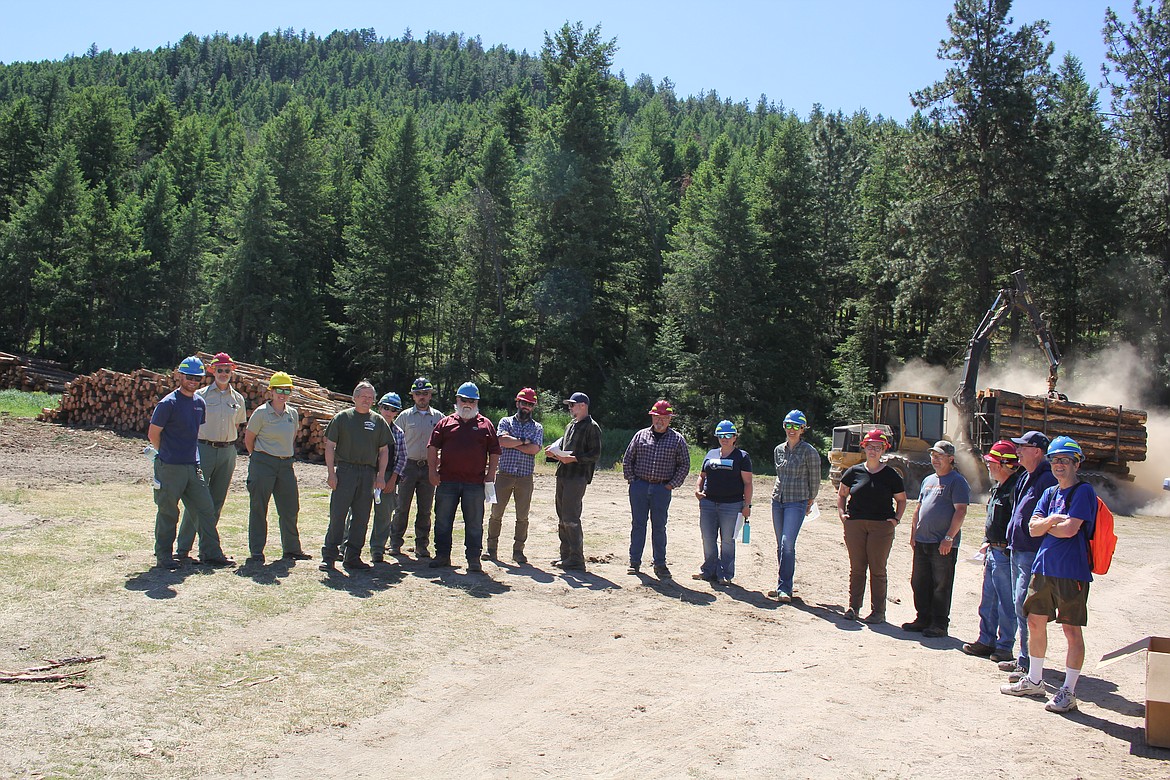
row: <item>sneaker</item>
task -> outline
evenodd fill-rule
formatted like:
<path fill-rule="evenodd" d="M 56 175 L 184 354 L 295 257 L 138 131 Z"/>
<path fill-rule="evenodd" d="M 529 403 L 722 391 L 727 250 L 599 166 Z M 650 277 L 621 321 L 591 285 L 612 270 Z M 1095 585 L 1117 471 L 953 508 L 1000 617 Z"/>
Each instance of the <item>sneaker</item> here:
<path fill-rule="evenodd" d="M 980 657 L 989 657 L 993 652 L 993 648 L 980 642 L 964 643 L 960 648 L 963 653 L 968 655 Z M 996 658 L 997 661 L 1002 659 Z"/>
<path fill-rule="evenodd" d="M 477 560 L 468 560 L 467 564 L 466 569 L 468 573 L 482 573 L 483 569 L 482 564 Z"/>
<path fill-rule="evenodd" d="M 1063 713 L 1077 709 L 1077 701 L 1073 692 L 1068 688 L 1062 686 L 1052 700 L 1046 703 L 1045 708 L 1049 712 Z"/>
<path fill-rule="evenodd" d="M 698 581 L 705 581 L 712 582 L 716 581 L 716 577 L 701 572 L 692 574 L 692 579 Z"/>
<path fill-rule="evenodd" d="M 776 600 L 780 603 L 791 603 L 792 597 L 790 593 L 783 591 L 778 591 L 776 596 Z"/>
<path fill-rule="evenodd" d="M 717 582 L 721 586 L 730 586 L 733 584 L 731 578 L 719 578 Z"/>
<path fill-rule="evenodd" d="M 1015 660 L 1014 656 L 1011 652 L 995 650 L 988 656 L 990 660 L 999 663 L 1007 662 L 1010 661 L 1014 666 Z"/>
<path fill-rule="evenodd" d="M 630 564 L 627 569 L 627 575 L 636 575 L 640 573 L 640 566 L 636 564 Z"/>
<path fill-rule="evenodd" d="M 922 632 L 929 626 L 926 624 L 917 622 L 917 620 L 901 624 L 902 630 L 910 632 Z"/>
<path fill-rule="evenodd" d="M 672 575 L 669 569 L 666 565 L 655 565 L 653 569 L 655 576 L 662 580 L 672 580 Z"/>
<path fill-rule="evenodd" d="M 1027 676 L 1028 670 L 1021 667 L 1018 667 L 1009 673 L 1008 678 L 1009 682 L 1014 683 Z"/>
<path fill-rule="evenodd" d="M 1007 672 L 1024 671 L 1026 672 L 1026 668 L 1022 667 L 1015 658 L 999 662 L 998 665 L 999 670 Z"/>
<path fill-rule="evenodd" d="M 1015 682 L 1008 685 L 1002 685 L 1000 688 L 1001 693 L 1014 696 L 1035 696 L 1044 697 L 1046 694 L 1045 688 L 1042 682 L 1038 683 L 1032 682 L 1029 677 L 1025 675 Z"/>

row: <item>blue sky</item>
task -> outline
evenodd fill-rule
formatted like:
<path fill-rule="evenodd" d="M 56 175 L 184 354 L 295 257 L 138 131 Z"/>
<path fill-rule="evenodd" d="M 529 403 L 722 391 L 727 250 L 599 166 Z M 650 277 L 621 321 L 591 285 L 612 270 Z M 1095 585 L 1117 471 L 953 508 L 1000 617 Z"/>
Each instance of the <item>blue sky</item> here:
<path fill-rule="evenodd" d="M 940 78 L 946 67 L 936 56 L 940 40 L 947 36 L 946 17 L 953 4 L 944 0 L 758 0 L 711 2 L 644 0 L 593 0 L 587 3 L 520 0 L 502 3 L 437 0 L 407 3 L 395 0 L 318 2 L 257 0 L 170 2 L 127 0 L 115 3 L 5 0 L 0 37 L 0 62 L 43 60 L 84 53 L 93 42 L 102 50 L 151 49 L 178 40 L 189 31 L 201 36 L 218 32 L 253 35 L 286 27 L 326 34 L 335 29 L 374 28 L 380 37 L 397 38 L 409 27 L 417 38 L 429 30 L 479 35 L 486 48 L 500 42 L 518 50 L 539 51 L 545 33 L 570 20 L 601 26 L 604 37 L 617 39 L 619 49 L 613 69 L 624 70 L 629 81 L 646 72 L 656 83 L 669 76 L 681 96 L 714 90 L 722 97 L 754 103 L 761 93 L 806 117 L 814 103 L 849 114 L 860 109 L 904 121 L 912 112 L 907 95 Z M 1089 0 L 1016 0 L 1010 13 L 1017 24 L 1047 18 L 1055 47 L 1054 68 L 1067 50 L 1080 58 L 1091 84 L 1098 85 L 1105 51 L 1100 32 L 1108 3 Z M 1130 0 L 1111 4 L 1123 19 L 1130 18 Z M 1108 95 L 1102 89 L 1102 107 L 1108 106 Z"/>

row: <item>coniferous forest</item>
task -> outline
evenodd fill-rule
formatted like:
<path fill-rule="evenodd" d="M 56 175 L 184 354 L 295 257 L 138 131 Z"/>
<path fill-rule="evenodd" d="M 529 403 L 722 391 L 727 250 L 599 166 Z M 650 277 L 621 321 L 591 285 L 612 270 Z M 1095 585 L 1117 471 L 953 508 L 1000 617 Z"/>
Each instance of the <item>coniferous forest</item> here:
<path fill-rule="evenodd" d="M 939 54 L 949 65 L 945 78 L 912 94 L 916 114 L 907 122 L 815 110 L 805 119 L 764 95 L 753 105 L 706 94 L 679 96 L 669 80 L 612 73 L 617 41 L 579 23 L 548 31 L 540 53 L 519 52 L 453 33 L 383 39 L 370 30 L 183 38 L 171 47 L 0 66 L 0 348 L 58 359 L 80 371 L 169 367 L 198 348 L 284 369 L 345 390 L 361 377 L 402 393 L 419 373 L 431 377 L 443 399 L 468 378 L 478 382 L 487 402 L 503 407 L 524 384 L 538 387 L 546 402 L 585 389 L 604 424 L 636 428 L 655 398 L 671 398 L 687 426 L 705 429 L 722 417 L 751 422 L 744 443 L 779 441 L 783 411 L 803 407 L 819 429 L 862 416 L 891 364 L 916 357 L 948 366 L 960 361 L 973 328 L 1012 270 L 1023 267 L 1065 353 L 1084 354 L 1121 342 L 1133 344 L 1167 387 L 1170 377 L 1170 11 L 1165 1 L 1137 2 L 1132 24 L 1101 8 L 1108 63 L 1105 87 L 1074 58 L 1055 61 L 1045 21 L 1011 19 L 1009 0 L 956 0 Z M 1031 335 L 1015 322 L 998 336 L 997 351 Z"/>

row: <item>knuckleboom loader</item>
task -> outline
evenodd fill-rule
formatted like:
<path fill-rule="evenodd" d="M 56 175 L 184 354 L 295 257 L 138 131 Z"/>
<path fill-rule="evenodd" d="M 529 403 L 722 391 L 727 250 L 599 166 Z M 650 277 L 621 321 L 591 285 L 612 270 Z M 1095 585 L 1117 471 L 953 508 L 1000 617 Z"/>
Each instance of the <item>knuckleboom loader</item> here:
<path fill-rule="evenodd" d="M 969 341 L 961 381 L 951 398 L 956 414 L 955 436 L 959 467 L 973 487 L 988 488 L 988 476 L 979 459 L 998 439 L 1018 437 L 1028 430 L 1040 430 L 1050 438 L 1066 434 L 1079 442 L 1086 456 L 1079 474 L 1097 487 L 1115 495 L 1118 485 L 1133 481 L 1127 463 L 1146 459 L 1146 412 L 1138 409 L 1077 403 L 1056 391 L 1061 354 L 1049 329 L 1035 304 L 1022 269 L 1012 273 L 1013 286 L 1001 289 Z M 844 470 L 864 459 L 859 442 L 866 432 L 877 427 L 891 435 L 894 444 L 885 461 L 902 476 L 910 498 L 917 498 L 922 479 L 931 473 L 928 450 L 936 440 L 947 438 L 948 400 L 945 396 L 891 391 L 875 395 L 873 423 L 835 427 L 832 448 L 829 454 L 831 481 L 838 487 Z M 993 388 L 976 391 L 980 363 L 989 346 L 991 336 L 1014 310 L 1026 316 L 1034 337 L 1049 366 L 1047 395 L 1031 396 Z"/>

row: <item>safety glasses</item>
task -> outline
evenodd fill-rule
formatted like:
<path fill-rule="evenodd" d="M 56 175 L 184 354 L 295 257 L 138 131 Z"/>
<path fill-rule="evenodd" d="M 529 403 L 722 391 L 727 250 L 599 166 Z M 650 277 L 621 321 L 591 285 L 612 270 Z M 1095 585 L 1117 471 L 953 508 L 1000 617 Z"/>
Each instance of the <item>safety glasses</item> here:
<path fill-rule="evenodd" d="M 284 395 L 291 395 L 292 391 L 292 388 L 273 388 L 273 392 L 277 394 Z"/>

